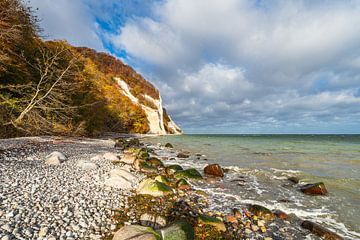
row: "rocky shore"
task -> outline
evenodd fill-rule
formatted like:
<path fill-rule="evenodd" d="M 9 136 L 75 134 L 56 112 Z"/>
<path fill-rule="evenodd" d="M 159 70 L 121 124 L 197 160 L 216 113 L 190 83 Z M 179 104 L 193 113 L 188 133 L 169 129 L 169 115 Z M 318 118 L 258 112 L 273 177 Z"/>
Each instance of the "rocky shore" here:
<path fill-rule="evenodd" d="M 143 143 L 135 138 L 119 138 L 115 140 L 57 138 L 53 137 L 26 138 L 2 140 L 0 144 L 0 239 L 111 239 L 115 240 L 130 239 L 185 239 L 302 239 L 307 238 L 342 239 L 340 236 L 310 221 L 304 221 L 293 215 L 254 204 L 240 206 L 226 211 L 217 211 L 213 209 L 214 201 L 202 188 L 207 185 L 217 185 L 221 188 L 221 183 L 228 170 L 217 164 L 210 164 L 203 169 L 196 169 L 176 164 L 175 160 L 183 159 L 185 163 L 189 153 L 175 151 L 170 144 L 154 146 Z M 304 194 L 326 194 L 326 188 L 322 182 L 301 187 Z M 293 178 L 288 181 L 295 184 L 297 179 Z M 224 196 L 223 201 L 232 201 Z"/>

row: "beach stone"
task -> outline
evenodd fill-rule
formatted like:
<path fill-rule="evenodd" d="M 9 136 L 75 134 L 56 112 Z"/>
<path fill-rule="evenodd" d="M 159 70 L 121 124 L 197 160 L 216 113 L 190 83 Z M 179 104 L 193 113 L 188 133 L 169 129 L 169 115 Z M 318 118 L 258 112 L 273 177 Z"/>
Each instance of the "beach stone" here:
<path fill-rule="evenodd" d="M 124 169 L 120 168 L 116 168 L 110 171 L 110 177 L 105 180 L 104 184 L 107 186 L 108 186 L 121 189 L 130 189 L 138 182 L 138 178 L 134 175 L 128 171 Z"/>
<path fill-rule="evenodd" d="M 119 161 L 119 157 L 117 156 L 118 155 L 112 152 L 107 152 L 103 154 L 103 158 L 108 161 Z"/>
<path fill-rule="evenodd" d="M 184 169 L 179 165 L 173 164 L 175 165 L 170 165 L 165 168 L 165 170 L 166 174 L 171 175 L 175 174 L 178 171 L 180 171 Z"/>
<path fill-rule="evenodd" d="M 176 222 L 165 228 L 160 230 L 161 234 L 163 240 L 193 240 L 195 237 L 194 229 L 193 229 L 192 225 L 187 222 L 183 221 L 178 221 L 180 222 Z"/>
<path fill-rule="evenodd" d="M 144 173 L 155 173 L 157 172 L 157 168 L 148 164 L 147 162 L 143 162 L 139 164 L 140 171 Z"/>
<path fill-rule="evenodd" d="M 208 175 L 219 177 L 224 177 L 224 173 L 220 165 L 216 164 L 211 164 L 207 166 L 204 169 L 204 173 Z"/>
<path fill-rule="evenodd" d="M 146 213 L 145 213 L 141 215 L 140 218 L 141 225 L 146 226 L 153 227 L 154 229 L 158 229 L 162 227 L 165 227 L 167 223 L 165 218 L 162 216 L 157 216 L 152 214 Z"/>
<path fill-rule="evenodd" d="M 326 188 L 324 183 L 323 182 L 320 182 L 312 184 L 307 184 L 301 187 L 300 190 L 304 193 L 310 195 L 326 195 L 328 192 Z"/>
<path fill-rule="evenodd" d="M 289 216 L 284 212 L 280 210 L 277 210 L 273 213 L 279 218 L 285 220 L 289 218 Z"/>
<path fill-rule="evenodd" d="M 140 159 L 147 160 L 150 156 L 150 155 L 147 149 L 146 148 L 142 148 L 138 150 L 136 157 Z"/>
<path fill-rule="evenodd" d="M 177 156 L 179 158 L 189 158 L 189 155 L 184 153 L 178 153 Z"/>
<path fill-rule="evenodd" d="M 166 143 L 165 146 L 167 148 L 173 148 L 173 145 L 170 143 Z"/>
<path fill-rule="evenodd" d="M 146 161 L 148 165 L 149 164 L 150 166 L 157 167 L 164 167 L 164 163 L 163 165 L 162 161 L 155 157 L 152 157 L 150 158 Z"/>
<path fill-rule="evenodd" d="M 258 205 L 254 204 L 256 205 L 252 205 L 249 207 L 249 211 L 253 213 L 255 215 L 269 221 L 273 220 L 275 217 L 275 215 L 268 209 L 262 206 Z"/>
<path fill-rule="evenodd" d="M 238 221 L 236 217 L 231 215 L 227 215 L 225 218 L 226 223 L 227 222 L 234 223 L 238 223 Z"/>
<path fill-rule="evenodd" d="M 186 190 L 191 188 L 190 184 L 184 179 L 183 178 L 179 179 L 176 183 L 176 188 L 182 190 Z"/>
<path fill-rule="evenodd" d="M 132 165 L 134 162 L 136 158 L 133 154 L 125 154 L 121 156 L 120 161 L 121 162 L 122 162 L 126 164 Z"/>
<path fill-rule="evenodd" d="M 198 218 L 198 222 L 201 224 L 214 226 L 217 230 L 222 231 L 226 231 L 226 228 L 224 222 L 217 218 L 201 214 L 200 214 Z"/>
<path fill-rule="evenodd" d="M 159 234 L 155 232 L 152 228 L 138 225 L 128 225 L 130 226 L 125 226 L 121 228 L 115 233 L 113 238 L 111 239 L 114 240 L 160 240 L 161 238 Z"/>
<path fill-rule="evenodd" d="M 93 170 L 98 168 L 99 166 L 97 164 L 90 161 L 84 160 L 79 160 L 77 163 L 77 167 L 78 167 L 84 170 Z"/>
<path fill-rule="evenodd" d="M 39 234 L 38 232 L 39 237 L 45 237 L 46 236 L 48 232 L 48 228 L 47 227 L 44 227 L 40 228 Z"/>
<path fill-rule="evenodd" d="M 174 175 L 175 178 L 178 179 L 184 178 L 185 179 L 194 179 L 198 180 L 203 179 L 202 175 L 195 169 L 194 168 L 190 168 L 190 169 L 183 170 L 181 171 L 177 171 Z"/>
<path fill-rule="evenodd" d="M 300 180 L 298 179 L 300 178 L 294 177 L 289 177 L 287 180 L 295 184 L 298 184 Z"/>
<path fill-rule="evenodd" d="M 170 183 L 169 179 L 164 176 L 160 175 L 158 176 L 156 176 L 155 179 L 156 180 L 165 184 L 169 184 Z"/>
<path fill-rule="evenodd" d="M 167 185 L 163 183 L 156 180 L 150 179 L 144 179 L 139 185 L 137 189 L 137 193 L 139 194 L 150 195 L 156 197 L 158 197 L 168 195 L 173 193 L 173 189 Z"/>
<path fill-rule="evenodd" d="M 45 157 L 45 164 L 50 165 L 55 165 L 53 166 L 59 165 L 63 162 L 67 160 L 67 158 L 63 153 L 56 151 L 53 152 L 49 154 L 49 155 Z"/>
<path fill-rule="evenodd" d="M 304 221 L 301 223 L 301 227 L 310 231 L 314 234 L 322 238 L 322 239 L 331 240 L 342 240 L 343 238 L 337 234 L 325 228 L 318 224 L 314 223 L 310 221 Z"/>
<path fill-rule="evenodd" d="M 138 159 L 137 157 L 133 163 L 133 168 L 138 171 L 141 169 L 141 165 L 144 163 L 146 163 L 146 161 L 142 159 Z"/>

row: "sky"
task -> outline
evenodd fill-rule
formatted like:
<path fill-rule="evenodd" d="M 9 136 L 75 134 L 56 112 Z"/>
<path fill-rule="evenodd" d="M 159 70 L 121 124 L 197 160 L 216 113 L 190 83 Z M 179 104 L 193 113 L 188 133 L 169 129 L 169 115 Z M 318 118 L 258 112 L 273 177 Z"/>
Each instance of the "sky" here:
<path fill-rule="evenodd" d="M 360 133 L 360 0 L 354 0 L 213 0 L 108 0 L 104 1 L 92 0 L 29 0 L 28 4 L 34 8 L 41 20 L 42 34 L 45 39 L 65 39 L 77 46 L 86 46 L 115 55 L 126 63 L 133 67 L 160 90 L 164 104 L 174 120 L 186 133 Z"/>

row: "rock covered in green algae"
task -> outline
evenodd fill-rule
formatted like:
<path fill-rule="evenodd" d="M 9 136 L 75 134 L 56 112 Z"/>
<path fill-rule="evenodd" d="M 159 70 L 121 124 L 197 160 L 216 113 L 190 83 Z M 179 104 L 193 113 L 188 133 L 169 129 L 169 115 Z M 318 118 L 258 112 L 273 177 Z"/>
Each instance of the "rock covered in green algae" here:
<path fill-rule="evenodd" d="M 310 195 L 326 195 L 328 192 L 326 188 L 324 183 L 323 182 L 320 182 L 312 184 L 307 184 L 301 187 L 300 190 L 304 193 Z"/>
<path fill-rule="evenodd" d="M 173 148 L 173 145 L 170 143 L 166 143 L 165 146 L 167 148 Z"/>
<path fill-rule="evenodd" d="M 183 221 L 178 221 L 180 222 L 176 222 L 165 228 L 160 231 L 163 240 L 193 240 L 195 237 L 194 229 L 193 229 L 192 225 L 187 222 Z"/>
<path fill-rule="evenodd" d="M 150 166 L 157 167 L 164 167 L 164 163 L 163 165 L 162 161 L 155 157 L 152 157 L 148 159 L 147 162 Z"/>
<path fill-rule="evenodd" d="M 142 149 L 138 149 L 136 153 L 137 158 L 145 160 L 147 160 L 150 156 L 148 149 L 144 148 L 140 148 Z"/>
<path fill-rule="evenodd" d="M 191 188 L 190 184 L 184 179 L 183 178 L 179 179 L 176 183 L 176 188 L 180 189 L 181 190 L 191 189 L 189 188 Z"/>
<path fill-rule="evenodd" d="M 201 214 L 198 218 L 198 222 L 201 224 L 214 226 L 218 231 L 222 231 L 225 232 L 226 230 L 226 228 L 224 222 L 217 218 Z"/>
<path fill-rule="evenodd" d="M 139 185 L 137 189 L 137 193 L 139 194 L 150 195 L 155 197 L 159 197 L 171 194 L 173 193 L 173 189 L 169 186 L 163 183 L 156 180 L 150 179 L 144 179 Z"/>
<path fill-rule="evenodd" d="M 161 236 L 151 228 L 138 225 L 128 225 L 130 226 L 125 226 L 120 229 L 115 233 L 113 239 L 111 240 L 126 240 L 124 239 L 131 240 L 161 240 Z"/>
<path fill-rule="evenodd" d="M 180 165 L 174 164 L 175 165 L 170 165 L 165 168 L 165 170 L 166 174 L 171 175 L 172 175 L 179 171 L 183 170 L 183 169 Z"/>
<path fill-rule="evenodd" d="M 155 173 L 157 172 L 157 168 L 148 164 L 147 162 L 140 162 L 139 165 L 139 169 L 141 172 L 148 173 Z"/>
<path fill-rule="evenodd" d="M 182 179 L 180 178 L 189 179 L 194 179 L 199 180 L 204 178 L 202 176 L 196 169 L 192 168 L 190 169 L 182 170 L 175 173 L 174 176 L 177 179 Z"/>
<path fill-rule="evenodd" d="M 170 183 L 169 179 L 164 176 L 160 175 L 158 176 L 156 176 L 155 179 L 156 180 L 160 182 L 165 184 L 169 184 Z"/>
<path fill-rule="evenodd" d="M 249 207 L 249 211 L 250 211 L 255 215 L 269 221 L 273 220 L 275 217 L 275 215 L 268 209 L 262 206 L 254 204 Z"/>
<path fill-rule="evenodd" d="M 307 229 L 313 233 L 314 234 L 322 238 L 322 239 L 331 240 L 340 240 L 344 239 L 335 233 L 323 227 L 318 224 L 314 223 L 310 221 L 303 221 L 301 225 L 303 228 Z"/>

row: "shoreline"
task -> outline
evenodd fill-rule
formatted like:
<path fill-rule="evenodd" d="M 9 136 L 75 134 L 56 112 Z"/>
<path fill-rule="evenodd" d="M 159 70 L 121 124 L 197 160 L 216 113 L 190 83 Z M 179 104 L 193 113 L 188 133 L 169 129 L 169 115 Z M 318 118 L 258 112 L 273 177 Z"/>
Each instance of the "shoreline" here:
<path fill-rule="evenodd" d="M 138 212 L 131 212 L 128 208 L 138 209 L 142 203 L 146 205 L 147 197 L 145 203 L 143 198 L 138 197 L 143 196 L 134 190 L 138 188 L 138 183 L 143 181 L 143 179 L 152 179 L 159 175 L 164 175 L 166 168 L 149 166 L 138 167 L 134 167 L 134 162 L 127 164 L 121 161 L 127 156 L 133 156 L 135 151 L 133 147 L 144 148 L 150 157 L 157 158 L 167 166 L 170 164 L 174 165 L 173 157 L 175 159 L 179 152 L 163 146 L 155 146 L 145 142 L 141 145 L 136 143 L 125 151 L 114 148 L 114 141 L 109 139 L 109 137 L 103 137 L 99 139 L 87 138 L 79 138 L 53 137 L 50 136 L 46 137 L 35 137 L 8 139 L 7 141 L 0 140 L 1 149 L 6 143 L 11 145 L 11 142 L 19 148 L 29 147 L 31 150 L 31 144 L 38 145 L 28 153 L 24 153 L 15 151 L 15 155 L 18 154 L 22 157 L 14 156 L 9 156 L 6 161 L 19 161 L 25 163 L 32 162 L 30 170 L 38 170 L 38 168 L 45 170 L 44 173 L 47 179 L 50 173 L 47 170 L 53 170 L 58 174 L 64 171 L 70 175 L 77 182 L 82 182 L 79 186 L 93 186 L 88 193 L 80 193 L 81 197 L 87 200 L 87 194 L 91 195 L 103 191 L 107 194 L 112 194 L 113 198 L 108 201 L 117 201 L 121 195 L 121 203 L 116 204 L 112 203 L 109 211 L 105 218 L 100 218 L 100 222 L 110 220 L 109 224 L 99 231 L 90 231 L 92 225 L 86 222 L 91 222 L 91 218 L 85 221 L 83 235 L 76 235 L 77 228 L 70 230 L 66 226 L 64 231 L 60 230 L 60 235 L 54 238 L 62 236 L 75 239 L 99 239 L 104 238 L 111 239 L 110 233 L 115 233 L 120 226 L 138 225 L 139 224 L 146 225 L 141 218 L 144 214 L 148 214 L 151 220 L 151 214 L 138 210 Z M 279 213 L 268 212 L 264 209 L 261 210 L 267 212 L 273 219 L 268 221 L 259 216 L 253 214 L 248 209 L 242 208 L 234 212 L 234 209 L 230 209 L 226 212 L 213 212 L 209 207 L 209 202 L 213 200 L 199 187 L 203 184 L 221 184 L 222 179 L 206 176 L 201 172 L 205 180 L 185 179 L 191 185 L 185 186 L 183 190 L 176 185 L 178 181 L 171 175 L 167 175 L 168 181 L 166 184 L 172 188 L 172 192 L 171 197 L 166 195 L 152 198 L 167 203 L 173 207 L 173 203 L 183 202 L 187 204 L 180 206 L 186 209 L 178 209 L 175 214 L 186 215 L 181 218 L 192 225 L 197 235 L 210 233 L 214 236 L 222 237 L 225 239 L 240 239 L 248 237 L 261 237 L 264 239 L 276 238 L 275 232 L 277 228 L 272 228 L 271 224 L 289 227 L 293 224 L 299 224 L 301 220 L 297 219 L 296 216 L 289 216 Z M 111 172 L 115 169 L 124 169 L 133 175 L 135 184 L 125 190 L 117 187 L 106 187 L 104 183 L 111 178 Z M 59 166 L 50 167 L 44 166 L 43 162 L 46 154 L 56 150 L 63 151 L 69 159 Z M 12 239 L 12 232 L 3 228 L 5 221 L 14 218 L 20 214 L 14 210 L 12 215 L 1 204 L 1 220 L 0 224 L 3 230 L 10 235 L 8 239 Z M 78 163 L 84 160 L 100 165 L 95 169 L 89 170 L 79 170 Z M 166 216 L 168 209 L 162 209 L 164 213 L 163 219 L 170 219 L 162 228 L 168 228 L 178 220 L 172 215 Z M 46 223 L 35 223 L 41 227 L 33 230 L 26 229 L 22 232 L 27 236 L 31 236 L 30 232 L 39 235 L 40 231 L 44 230 L 41 225 L 46 225 Z M 116 154 L 125 154 L 117 161 L 106 159 L 104 157 L 106 152 Z M 120 136 L 124 139 L 131 139 L 135 137 L 143 141 L 144 136 L 124 135 Z M 96 205 L 102 200 L 100 199 L 95 203 L 89 199 L 93 207 L 102 209 L 105 207 Z M 1 155 L 1 173 L 7 172 L 2 168 L 8 163 L 3 163 L 3 155 Z M 304 237 L 310 232 L 299 228 Z M 187 216 L 186 214 L 189 210 L 194 212 L 194 216 Z M 63 183 L 68 182 L 68 176 L 62 174 L 64 178 Z M 57 234 L 56 229 L 52 232 L 47 228 L 48 234 Z M 154 205 L 147 208 L 159 207 L 162 205 L 153 204 Z M 20 216 L 19 221 L 25 220 L 26 217 Z M 155 226 L 152 221 L 147 221 L 151 226 Z M 292 234 L 299 234 L 299 232 L 288 231 Z M 202 215 L 206 216 L 204 220 L 199 219 Z M 43 211 L 41 212 L 46 212 L 46 208 L 42 207 Z M 78 188 L 70 190 L 77 192 Z M 156 230 L 162 232 L 161 227 Z M 92 182 L 95 175 L 96 181 Z M 63 187 L 67 191 L 68 186 Z M 83 173 L 85 176 L 78 176 Z M 51 184 L 46 187 L 53 187 Z M 80 226 L 79 232 L 83 228 Z M 226 231 L 221 231 L 225 227 Z M 41 189 L 38 193 L 42 194 Z M 62 208 L 66 207 L 63 203 Z M 85 216 L 90 215 L 94 214 L 85 214 Z M 24 143 L 23 146 L 18 143 Z M 205 229 L 206 231 L 200 232 Z"/>

